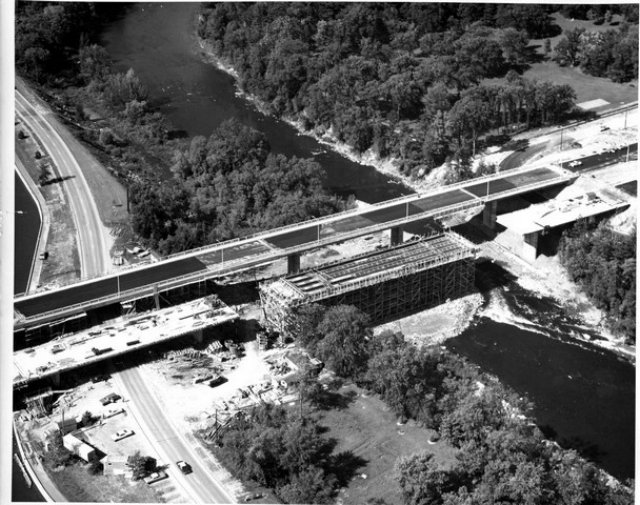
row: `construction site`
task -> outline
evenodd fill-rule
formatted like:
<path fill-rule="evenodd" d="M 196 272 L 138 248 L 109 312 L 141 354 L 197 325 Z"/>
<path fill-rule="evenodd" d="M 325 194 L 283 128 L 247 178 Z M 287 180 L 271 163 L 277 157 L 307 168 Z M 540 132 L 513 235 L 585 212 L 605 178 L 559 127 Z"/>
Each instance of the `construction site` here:
<path fill-rule="evenodd" d="M 125 354 L 135 350 L 185 336 L 193 336 L 197 340 L 202 338 L 203 330 L 237 319 L 238 315 L 213 295 L 159 311 L 125 315 L 89 329 L 69 334 L 39 346 L 17 351 L 13 353 L 14 371 L 13 386 L 20 387 L 39 379 L 50 378 L 55 382 L 60 380 L 60 373 L 66 372 Z"/>
<path fill-rule="evenodd" d="M 325 265 L 259 285 L 263 321 L 265 326 L 285 337 L 294 337 L 295 313 L 299 307 L 312 303 L 317 303 L 327 306 L 339 304 L 354 305 L 369 315 L 373 323 L 381 323 L 465 295 L 474 288 L 476 247 L 465 239 L 453 232 L 441 230 L 427 237 L 416 237 L 407 242 Z"/>

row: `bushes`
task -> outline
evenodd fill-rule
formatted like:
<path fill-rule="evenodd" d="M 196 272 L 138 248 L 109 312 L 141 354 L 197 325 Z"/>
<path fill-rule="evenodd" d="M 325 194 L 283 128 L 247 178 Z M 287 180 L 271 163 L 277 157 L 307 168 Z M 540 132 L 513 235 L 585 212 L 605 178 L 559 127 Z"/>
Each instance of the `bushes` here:
<path fill-rule="evenodd" d="M 329 503 L 337 485 L 337 481 L 330 471 L 332 461 L 331 454 L 333 443 L 322 437 L 320 428 L 314 420 L 309 418 L 302 419 L 281 407 L 276 407 L 268 404 L 257 407 L 247 415 L 240 414 L 223 430 L 219 441 L 220 445 L 219 454 L 223 462 L 241 479 L 256 481 L 261 485 L 273 488 L 281 499 L 289 503 Z"/>

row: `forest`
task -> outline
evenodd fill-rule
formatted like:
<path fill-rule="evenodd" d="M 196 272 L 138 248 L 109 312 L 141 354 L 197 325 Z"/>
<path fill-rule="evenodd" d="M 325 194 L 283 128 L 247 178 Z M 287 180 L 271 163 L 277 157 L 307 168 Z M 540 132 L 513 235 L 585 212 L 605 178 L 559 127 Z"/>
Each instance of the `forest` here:
<path fill-rule="evenodd" d="M 560 31 L 549 14 L 561 6 L 542 5 L 419 3 L 216 3 L 203 6 L 198 33 L 214 53 L 238 71 L 240 87 L 262 100 L 274 115 L 296 118 L 306 129 L 319 135 L 329 133 L 361 154 L 369 149 L 381 158 L 390 156 L 399 161 L 399 170 L 404 173 L 423 174 L 448 159 L 464 165 L 477 149 L 477 141 L 484 135 L 507 133 L 537 125 L 560 121 L 573 111 L 575 94 L 569 86 L 525 79 L 519 74 L 539 57 L 529 45 L 530 40 L 556 36 Z M 611 10 L 637 19 L 637 10 L 611 6 Z M 500 83 L 488 79 L 501 77 Z"/>
<path fill-rule="evenodd" d="M 17 12 L 16 35 L 16 65 L 19 72 L 28 77 L 45 93 L 55 92 L 55 104 L 73 128 L 78 121 L 86 123 L 76 132 L 128 186 L 132 228 L 149 245 L 164 255 L 344 210 L 349 203 L 328 194 L 322 186 L 325 171 L 313 160 L 290 158 L 272 153 L 262 133 L 243 126 L 236 120 L 226 121 L 207 138 L 176 139 L 165 117 L 155 110 L 148 97 L 148 91 L 133 70 L 118 72 L 114 70 L 107 51 L 95 42 L 99 27 L 122 11 L 123 6 L 82 3 L 52 3 L 46 4 L 19 2 Z M 98 130 L 85 116 L 85 108 L 101 111 L 102 124 Z"/>
<path fill-rule="evenodd" d="M 614 332 L 624 335 L 630 343 L 635 343 L 636 319 L 636 231 L 629 235 L 619 234 L 603 224 L 594 229 L 583 222 L 579 222 L 572 228 L 563 234 L 559 248 L 559 257 L 571 277 L 585 292 L 598 308 L 602 309 L 608 317 L 610 326 Z"/>
<path fill-rule="evenodd" d="M 609 486 L 605 477 L 593 464 L 586 461 L 573 450 L 565 450 L 549 442 L 528 417 L 532 411 L 529 402 L 457 356 L 437 346 L 419 348 L 406 342 L 402 334 L 387 331 L 374 336 L 367 316 L 352 306 L 339 305 L 327 308 L 319 305 L 301 307 L 293 323 L 301 342 L 312 355 L 318 356 L 341 379 L 355 382 L 369 393 L 378 395 L 402 421 L 412 419 L 438 433 L 442 440 L 456 449 L 455 463 L 445 467 L 436 463 L 431 455 L 418 446 L 415 453 L 399 457 L 393 471 L 406 505 L 446 505 L 480 503 L 583 504 L 595 503 L 630 504 L 634 501 L 632 492 L 620 486 Z M 304 409 L 263 406 L 234 422 L 222 434 L 219 441 L 219 453 L 227 465 L 243 478 L 273 488 L 280 499 L 288 503 L 332 503 L 345 475 L 338 472 L 340 460 L 348 460 L 350 455 L 331 453 L 336 441 L 323 437 L 323 428 L 314 415 L 314 408 L 322 408 L 328 394 L 315 379 L 306 384 L 304 371 L 298 383 L 306 405 Z M 376 499 L 369 504 L 384 505 L 384 501 Z"/>
<path fill-rule="evenodd" d="M 286 225 L 344 210 L 347 203 L 327 193 L 322 186 L 323 170 L 315 161 L 271 153 L 264 134 L 243 125 L 236 119 L 224 121 L 208 139 L 201 136 L 194 137 L 187 147 L 175 151 L 172 169 L 174 175 L 170 183 L 151 184 L 145 180 L 133 183 L 130 189 L 134 230 L 147 239 L 150 245 L 164 254 L 175 252 L 268 229 Z"/>

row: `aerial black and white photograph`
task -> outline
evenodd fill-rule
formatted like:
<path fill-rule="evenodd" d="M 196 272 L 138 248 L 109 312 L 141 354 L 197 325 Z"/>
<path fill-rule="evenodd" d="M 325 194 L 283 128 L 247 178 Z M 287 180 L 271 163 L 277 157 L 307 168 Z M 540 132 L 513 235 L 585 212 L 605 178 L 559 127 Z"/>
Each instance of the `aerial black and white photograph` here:
<path fill-rule="evenodd" d="M 635 497 L 636 410 L 636 270 L 638 158 L 638 3 L 246 2 L 12 1 L 1 4 L 2 170 L 0 174 L 1 487 L 0 502 L 403 505 L 632 505 Z"/>

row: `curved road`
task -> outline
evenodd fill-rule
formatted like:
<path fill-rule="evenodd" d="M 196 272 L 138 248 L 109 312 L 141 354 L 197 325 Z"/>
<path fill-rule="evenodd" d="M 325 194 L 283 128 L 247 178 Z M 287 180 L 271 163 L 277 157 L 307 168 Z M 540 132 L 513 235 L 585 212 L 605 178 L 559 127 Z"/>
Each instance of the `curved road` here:
<path fill-rule="evenodd" d="M 34 105 L 16 88 L 15 97 L 16 115 L 25 122 L 44 147 L 46 154 L 51 156 L 60 177 L 70 177 L 62 182 L 66 191 L 72 211 L 77 229 L 80 266 L 83 279 L 91 278 L 102 275 L 108 271 L 110 263 L 109 253 L 103 237 L 101 222 L 96 205 L 80 167 L 75 158 L 54 127 L 48 120 L 48 116 L 53 114 L 49 109 L 41 105 Z"/>
<path fill-rule="evenodd" d="M 168 465 L 167 472 L 170 477 L 185 490 L 190 500 L 199 503 L 236 503 L 233 498 L 211 475 L 206 465 L 190 445 L 180 437 L 161 407 L 156 401 L 153 394 L 136 368 L 131 368 L 124 370 L 120 370 L 114 375 L 121 384 L 128 395 L 133 408 L 133 413 L 150 443 L 158 452 L 164 463 Z M 185 460 L 192 466 L 193 472 L 184 476 L 177 468 L 175 463 L 180 460 Z"/>

